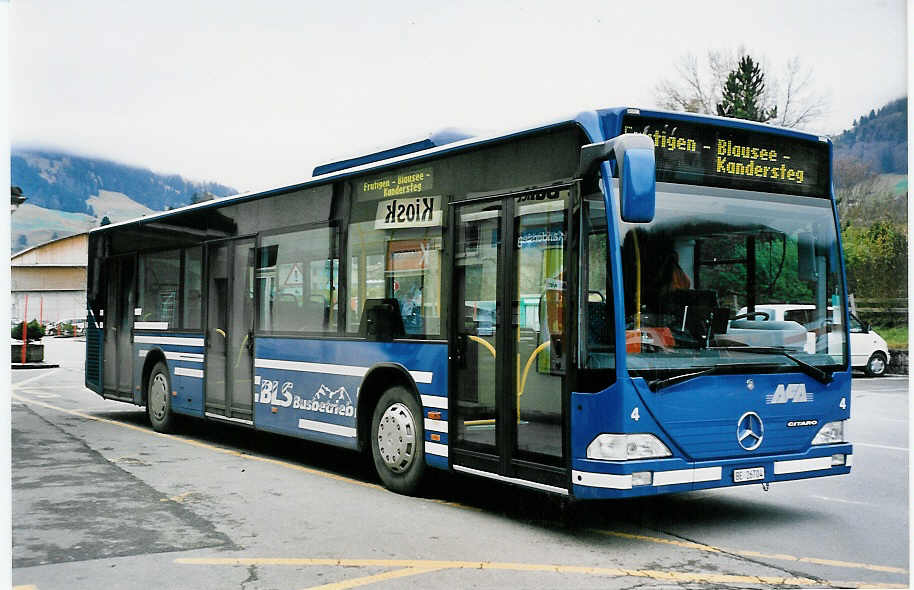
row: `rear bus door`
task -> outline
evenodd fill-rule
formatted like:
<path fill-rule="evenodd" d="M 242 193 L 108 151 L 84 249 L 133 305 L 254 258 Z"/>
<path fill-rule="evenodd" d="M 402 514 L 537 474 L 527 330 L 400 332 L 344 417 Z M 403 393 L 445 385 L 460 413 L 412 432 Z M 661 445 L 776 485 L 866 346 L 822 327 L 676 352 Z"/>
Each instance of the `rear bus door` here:
<path fill-rule="evenodd" d="M 252 353 L 253 349 L 254 295 L 253 283 L 255 240 L 250 237 L 209 243 L 206 250 L 207 293 L 206 299 L 205 366 L 205 406 L 207 415 L 251 423 L 253 418 Z"/>

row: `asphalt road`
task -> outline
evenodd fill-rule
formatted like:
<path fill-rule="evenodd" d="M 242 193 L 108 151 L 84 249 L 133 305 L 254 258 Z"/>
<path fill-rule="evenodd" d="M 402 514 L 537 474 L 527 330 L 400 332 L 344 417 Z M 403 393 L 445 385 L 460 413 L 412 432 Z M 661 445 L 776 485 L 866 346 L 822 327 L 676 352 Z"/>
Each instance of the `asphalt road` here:
<path fill-rule="evenodd" d="M 766 493 L 760 485 L 647 499 L 579 504 L 567 511 L 550 496 L 457 475 L 440 475 L 423 498 L 402 497 L 383 490 L 367 461 L 353 453 L 272 435 L 190 421 L 177 436 L 158 435 L 149 428 L 142 408 L 103 400 L 82 386 L 82 341 L 46 339 L 48 359 L 61 364 L 60 369 L 12 371 L 12 572 L 14 587 L 42 590 L 116 588 L 466 588 L 803 587 L 908 586 L 908 378 L 855 379 L 850 436 L 855 445 L 854 470 L 850 476 L 774 484 Z"/>

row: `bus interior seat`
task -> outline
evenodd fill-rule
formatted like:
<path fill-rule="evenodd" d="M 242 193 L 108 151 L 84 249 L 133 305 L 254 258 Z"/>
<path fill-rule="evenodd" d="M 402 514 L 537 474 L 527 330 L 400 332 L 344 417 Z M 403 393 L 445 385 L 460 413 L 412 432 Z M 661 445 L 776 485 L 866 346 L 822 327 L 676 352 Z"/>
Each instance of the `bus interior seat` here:
<path fill-rule="evenodd" d="M 587 301 L 587 307 L 588 329 L 588 340 L 591 345 L 604 346 L 608 346 L 612 344 L 609 336 L 610 332 L 607 325 L 606 308 L 606 303 L 601 301 Z"/>
<path fill-rule="evenodd" d="M 674 317 L 678 325 L 674 326 L 689 334 L 699 342 L 708 334 L 708 323 L 718 306 L 716 290 L 673 290 L 668 296 L 664 312 Z"/>
<path fill-rule="evenodd" d="M 401 338 L 405 336 L 405 328 L 400 309 L 399 301 L 395 298 L 366 299 L 360 322 L 359 335 L 371 340 L 389 341 L 395 338 Z"/>

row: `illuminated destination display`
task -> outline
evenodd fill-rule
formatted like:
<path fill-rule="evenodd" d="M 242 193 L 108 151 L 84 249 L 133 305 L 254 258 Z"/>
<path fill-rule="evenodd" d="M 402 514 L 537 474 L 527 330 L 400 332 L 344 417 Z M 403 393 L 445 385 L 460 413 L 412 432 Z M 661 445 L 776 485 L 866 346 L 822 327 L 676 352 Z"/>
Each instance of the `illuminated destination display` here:
<path fill-rule="evenodd" d="M 431 168 L 423 168 L 380 177 L 367 179 L 356 184 L 356 191 L 360 200 L 364 200 L 380 198 L 403 197 L 427 191 L 433 189 L 433 172 Z"/>
<path fill-rule="evenodd" d="M 829 156 L 827 143 L 714 125 L 627 114 L 623 119 L 623 133 L 643 133 L 652 137 L 655 147 L 656 181 L 703 185 L 812 196 L 829 196 Z"/>

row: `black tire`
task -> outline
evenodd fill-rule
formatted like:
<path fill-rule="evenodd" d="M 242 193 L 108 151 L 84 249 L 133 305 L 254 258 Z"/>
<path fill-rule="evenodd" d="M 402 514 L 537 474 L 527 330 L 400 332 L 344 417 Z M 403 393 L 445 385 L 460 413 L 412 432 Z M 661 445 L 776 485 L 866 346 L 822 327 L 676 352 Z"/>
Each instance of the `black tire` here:
<path fill-rule="evenodd" d="M 415 494 L 420 487 L 425 471 L 423 414 L 415 396 L 403 387 L 395 386 L 384 392 L 374 410 L 371 425 L 371 452 L 375 468 L 385 487 L 394 492 L 410 495 Z"/>
<path fill-rule="evenodd" d="M 163 433 L 173 432 L 175 428 L 176 418 L 170 407 L 171 393 L 169 372 L 164 362 L 158 362 L 151 371 L 147 385 L 147 400 L 146 404 L 147 414 L 154 430 Z"/>
<path fill-rule="evenodd" d="M 876 351 L 872 354 L 867 363 L 864 369 L 867 376 L 872 377 L 880 377 L 885 375 L 887 368 L 886 358 L 884 353 Z"/>

